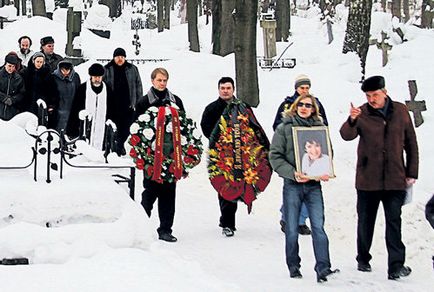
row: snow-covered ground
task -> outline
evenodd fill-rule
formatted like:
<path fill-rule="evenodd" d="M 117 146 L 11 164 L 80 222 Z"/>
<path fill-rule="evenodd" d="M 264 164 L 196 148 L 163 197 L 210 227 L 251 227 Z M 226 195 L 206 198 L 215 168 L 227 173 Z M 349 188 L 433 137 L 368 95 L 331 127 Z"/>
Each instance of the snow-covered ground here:
<path fill-rule="evenodd" d="M 345 24 L 334 23 L 334 43 L 327 45 L 325 28 L 316 17 L 303 18 L 293 17 L 291 45 L 284 57 L 298 58 L 294 69 L 259 70 L 260 104 L 255 113 L 271 140 L 274 116 L 278 106 L 285 96 L 294 93 L 293 80 L 299 74 L 307 74 L 312 80 L 312 93 L 319 97 L 326 108 L 334 151 L 336 179 L 323 184 L 326 211 L 326 230 L 329 236 L 332 265 L 342 271 L 321 286 L 315 280 L 313 251 L 310 236 L 299 237 L 303 279 L 290 279 L 285 263 L 284 238 L 279 226 L 282 180 L 275 174 L 267 190 L 254 202 L 252 214 L 248 215 L 246 207 L 240 203 L 237 215 L 237 232 L 233 238 L 222 237 L 218 224 L 219 212 L 217 195 L 208 181 L 205 161 L 191 171 L 189 178 L 178 182 L 174 234 L 179 240 L 175 244 L 158 241 L 155 230 L 158 226 L 157 210 L 149 220 L 140 206 L 141 178 L 139 173 L 136 182 L 136 202 L 130 200 L 126 186 L 114 184 L 111 174 L 125 171 L 66 169 L 62 180 L 54 170 L 50 185 L 45 182 L 43 171 L 38 171 L 38 181 L 34 182 L 32 169 L 0 171 L 0 258 L 27 256 L 32 264 L 25 266 L 0 266 L 0 291 L 271 291 L 432 291 L 434 276 L 431 258 L 434 253 L 434 232 L 424 219 L 424 205 L 433 192 L 431 173 L 434 158 L 431 153 L 434 102 L 429 98 L 434 90 L 432 49 L 434 45 L 434 31 L 404 26 L 408 42 L 394 46 L 390 53 L 389 64 L 381 68 L 381 51 L 371 46 L 368 57 L 367 75 L 384 75 L 390 96 L 395 100 L 403 102 L 409 99 L 407 80 L 417 80 L 419 101 L 425 98 L 428 110 L 423 113 L 425 122 L 417 131 L 420 153 L 420 176 L 414 188 L 413 202 L 403 208 L 403 240 L 407 247 L 407 263 L 414 270 L 410 277 L 397 281 L 387 281 L 387 254 L 385 249 L 383 212 L 380 207 L 372 251 L 373 273 L 361 273 L 356 270 L 355 251 L 356 220 L 354 178 L 357 141 L 344 143 L 337 132 L 348 115 L 350 101 L 359 106 L 366 101 L 360 89 L 358 59 L 353 55 L 341 55 Z M 217 80 L 223 76 L 234 76 L 234 56 L 220 57 L 211 54 L 211 25 L 206 26 L 204 17 L 199 20 L 201 53 L 188 52 L 187 25 L 178 25 L 175 13 L 172 18 L 173 27 L 159 34 L 154 30 L 140 30 L 140 58 L 169 58 L 166 62 L 138 64 L 145 90 L 150 86 L 150 71 L 158 66 L 167 68 L 170 74 L 169 88 L 183 99 L 188 115 L 199 122 L 204 107 L 217 97 Z M 55 51 L 63 55 L 66 39 L 64 16 L 55 13 L 55 22 L 39 17 L 17 20 L 0 31 L 0 57 L 17 48 L 16 40 L 24 33 L 33 39 L 33 49 L 38 51 L 38 39 L 51 34 L 55 40 Z M 135 58 L 129 21 L 118 20 L 112 25 L 112 39 L 101 39 L 84 28 L 81 34 L 83 55 L 91 60 L 75 68 L 84 81 L 87 77 L 87 69 L 96 58 L 111 58 L 113 50 L 118 46 L 126 48 L 128 58 Z M 25 165 L 29 160 L 33 143 L 23 129 L 30 127 L 27 116 L 7 123 L 0 121 L 0 166 Z M 383 28 L 390 29 L 390 16 L 376 12 L 372 29 L 374 36 Z M 262 32 L 258 29 L 258 55 L 262 55 Z M 278 52 L 282 52 L 289 43 L 278 43 Z"/>

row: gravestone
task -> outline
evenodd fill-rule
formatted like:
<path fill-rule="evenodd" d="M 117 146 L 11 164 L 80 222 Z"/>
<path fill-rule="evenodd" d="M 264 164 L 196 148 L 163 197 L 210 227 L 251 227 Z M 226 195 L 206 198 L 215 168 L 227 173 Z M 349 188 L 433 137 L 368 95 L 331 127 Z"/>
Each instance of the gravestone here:
<path fill-rule="evenodd" d="M 383 30 L 381 33 L 381 42 L 376 41 L 377 48 L 381 49 L 382 51 L 382 66 L 384 67 L 388 62 L 388 51 L 392 49 L 392 45 L 390 45 L 387 41 L 389 38 L 385 32 Z"/>
<path fill-rule="evenodd" d="M 415 122 L 415 126 L 418 127 L 423 124 L 424 121 L 421 112 L 427 110 L 425 102 L 425 100 L 420 101 L 416 101 L 415 98 L 418 92 L 416 82 L 415 80 L 409 80 L 408 83 L 410 94 L 410 99 L 412 100 L 406 100 L 405 102 L 409 112 L 410 111 L 413 112 L 414 122 Z"/>
<path fill-rule="evenodd" d="M 80 11 L 75 11 L 74 12 L 73 7 L 68 7 L 67 16 L 67 42 L 65 52 L 67 56 L 72 57 L 81 57 L 82 55 L 81 53 L 81 49 L 74 49 L 73 42 L 74 38 L 79 36 L 81 31 L 81 26 L 82 12 Z"/>
<path fill-rule="evenodd" d="M 262 14 L 263 17 L 261 21 L 260 20 L 260 25 L 263 29 L 263 37 L 264 51 L 265 59 L 264 57 L 265 62 L 269 62 L 270 66 L 273 62 L 273 57 L 277 56 L 276 43 L 276 26 L 277 28 L 276 20 L 271 18 L 273 17 L 272 16 L 267 14 Z"/>

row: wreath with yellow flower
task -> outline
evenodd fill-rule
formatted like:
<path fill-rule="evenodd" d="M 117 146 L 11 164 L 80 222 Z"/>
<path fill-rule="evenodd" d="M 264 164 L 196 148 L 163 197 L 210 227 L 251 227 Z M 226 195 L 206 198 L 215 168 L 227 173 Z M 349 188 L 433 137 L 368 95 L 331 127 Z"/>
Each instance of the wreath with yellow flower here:
<path fill-rule="evenodd" d="M 160 183 L 165 182 L 175 182 L 180 179 L 187 176 L 190 169 L 199 164 L 203 150 L 201 139 L 201 135 L 197 128 L 196 123 L 191 119 L 187 117 L 184 111 L 179 111 L 178 107 L 174 105 L 173 106 L 151 107 L 143 114 L 138 117 L 138 120 L 131 125 L 130 130 L 131 135 L 128 140 L 132 147 L 129 154 L 133 159 L 137 168 L 144 171 L 145 177 Z"/>
<path fill-rule="evenodd" d="M 213 186 L 224 199 L 231 201 L 242 200 L 248 207 L 248 211 L 251 212 L 252 202 L 255 200 L 258 193 L 264 191 L 270 180 L 272 172 L 268 159 L 269 142 L 262 128 L 250 108 L 240 101 L 236 99 L 226 107 L 210 138 L 210 144 L 208 156 L 208 169 L 210 181 Z"/>

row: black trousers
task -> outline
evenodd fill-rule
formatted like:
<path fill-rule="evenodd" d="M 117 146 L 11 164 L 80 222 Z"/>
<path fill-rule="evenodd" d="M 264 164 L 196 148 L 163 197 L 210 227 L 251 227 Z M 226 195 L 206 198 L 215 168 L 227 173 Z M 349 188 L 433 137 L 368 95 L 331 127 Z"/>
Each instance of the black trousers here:
<path fill-rule="evenodd" d="M 151 180 L 144 179 L 143 183 L 144 189 L 142 196 L 142 201 L 141 203 L 144 209 L 151 211 L 155 202 L 158 197 L 158 210 L 160 222 L 160 226 L 157 230 L 158 234 L 167 233 L 171 234 L 174 220 L 175 210 L 176 187 L 176 183 L 171 183 L 165 182 L 161 184 Z"/>
<path fill-rule="evenodd" d="M 363 263 L 369 263 L 372 257 L 369 252 L 372 244 L 374 229 L 379 203 L 382 202 L 385 214 L 386 234 L 385 238 L 388 255 L 388 273 L 396 272 L 404 265 L 405 259 L 405 247 L 401 238 L 401 210 L 405 196 L 405 191 L 365 191 L 357 190 L 357 211 L 358 215 L 357 238 L 357 261 Z"/>
<path fill-rule="evenodd" d="M 237 202 L 234 202 L 226 200 L 219 195 L 218 196 L 220 209 L 221 211 L 220 223 L 219 226 L 225 228 L 223 227 L 228 227 L 232 229 L 232 230 L 236 230 L 235 225 L 235 216 L 237 209 Z"/>

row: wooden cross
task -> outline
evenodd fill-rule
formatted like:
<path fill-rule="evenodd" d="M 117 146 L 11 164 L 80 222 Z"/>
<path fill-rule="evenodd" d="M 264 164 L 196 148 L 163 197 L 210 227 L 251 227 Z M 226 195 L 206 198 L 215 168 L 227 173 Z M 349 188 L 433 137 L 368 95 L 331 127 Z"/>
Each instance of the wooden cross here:
<path fill-rule="evenodd" d="M 410 94 L 411 101 L 405 101 L 407 107 L 409 111 L 413 112 L 414 122 L 415 122 L 415 126 L 418 127 L 423 124 L 424 121 L 421 112 L 427 110 L 425 102 L 425 100 L 419 101 L 415 101 L 415 98 L 417 94 L 417 88 L 416 81 L 414 80 L 409 80 L 408 83 Z"/>
<path fill-rule="evenodd" d="M 392 45 L 391 45 L 385 41 L 388 39 L 389 39 L 384 31 L 382 31 L 381 34 L 381 42 L 378 42 L 377 40 L 376 46 L 377 44 L 377 48 L 382 50 L 382 66 L 384 67 L 388 62 L 388 51 L 392 49 Z"/>

